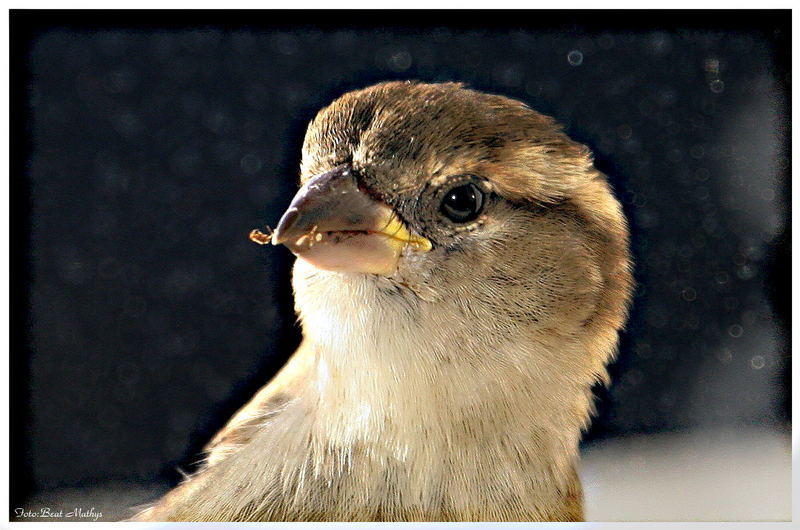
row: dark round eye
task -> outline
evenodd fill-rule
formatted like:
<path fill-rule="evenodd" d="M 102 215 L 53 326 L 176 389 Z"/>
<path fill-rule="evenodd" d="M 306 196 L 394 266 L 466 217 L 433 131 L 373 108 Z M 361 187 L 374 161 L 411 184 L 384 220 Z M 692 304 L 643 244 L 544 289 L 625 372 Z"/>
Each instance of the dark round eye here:
<path fill-rule="evenodd" d="M 477 218 L 483 208 L 484 198 L 483 192 L 473 183 L 469 183 L 452 188 L 446 192 L 441 203 L 440 210 L 446 217 L 455 222 L 460 223 L 471 221 Z"/>

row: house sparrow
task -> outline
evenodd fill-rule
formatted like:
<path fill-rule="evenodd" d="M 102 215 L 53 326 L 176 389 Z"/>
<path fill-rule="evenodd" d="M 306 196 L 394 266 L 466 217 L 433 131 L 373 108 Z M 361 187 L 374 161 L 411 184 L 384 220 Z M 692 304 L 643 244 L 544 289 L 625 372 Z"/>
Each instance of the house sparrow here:
<path fill-rule="evenodd" d="M 250 521 L 581 521 L 582 491 L 576 470 L 579 438 L 593 408 L 592 385 L 608 378 L 605 366 L 615 353 L 618 332 L 624 323 L 632 287 L 626 220 L 605 179 L 593 166 L 590 150 L 568 138 L 555 121 L 510 98 L 476 92 L 456 83 L 388 82 L 345 94 L 319 113 L 309 125 L 302 149 L 301 187 L 273 235 L 254 234 L 255 239 L 286 245 L 297 257 L 292 282 L 304 340 L 285 368 L 211 441 L 203 468 L 137 516 L 137 520 Z"/>

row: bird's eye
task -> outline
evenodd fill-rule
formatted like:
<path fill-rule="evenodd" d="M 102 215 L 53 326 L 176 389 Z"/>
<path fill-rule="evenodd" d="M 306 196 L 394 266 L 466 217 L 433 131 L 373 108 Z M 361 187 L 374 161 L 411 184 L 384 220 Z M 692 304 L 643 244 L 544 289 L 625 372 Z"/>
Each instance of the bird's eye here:
<path fill-rule="evenodd" d="M 463 223 L 471 221 L 477 218 L 482 210 L 484 202 L 484 194 L 474 183 L 468 183 L 453 188 L 445 193 L 440 206 L 440 212 L 454 222 Z"/>

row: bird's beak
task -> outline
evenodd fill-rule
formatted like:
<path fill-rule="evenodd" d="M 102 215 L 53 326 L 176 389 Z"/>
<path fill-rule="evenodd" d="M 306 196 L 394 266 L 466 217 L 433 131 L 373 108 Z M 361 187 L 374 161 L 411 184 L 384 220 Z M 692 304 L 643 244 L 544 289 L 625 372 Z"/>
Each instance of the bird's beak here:
<path fill-rule="evenodd" d="M 359 188 L 357 181 L 349 168 L 341 167 L 312 178 L 303 185 L 282 217 L 272 237 L 272 244 L 284 244 L 298 257 L 321 269 L 342 272 L 355 272 L 388 275 L 395 271 L 403 248 L 410 247 L 419 251 L 431 250 L 431 242 L 425 238 L 411 233 L 405 225 L 387 204 L 370 196 Z"/>

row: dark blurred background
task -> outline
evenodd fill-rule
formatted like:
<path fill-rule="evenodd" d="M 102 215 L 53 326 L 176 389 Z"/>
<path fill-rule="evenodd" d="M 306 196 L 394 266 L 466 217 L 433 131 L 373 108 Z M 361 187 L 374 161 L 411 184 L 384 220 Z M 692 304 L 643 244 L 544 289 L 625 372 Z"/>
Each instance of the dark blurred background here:
<path fill-rule="evenodd" d="M 671 431 L 717 425 L 787 427 L 789 420 L 789 78 L 790 11 L 502 12 L 65 12 L 12 10 L 12 341 L 11 508 L 60 489 L 122 483 L 151 484 L 162 489 L 193 468 L 203 444 L 283 363 L 299 342 L 288 281 L 292 257 L 285 248 L 261 247 L 247 240 L 251 228 L 275 224 L 296 189 L 302 133 L 317 110 L 345 91 L 386 79 L 459 80 L 477 89 L 515 97 L 564 123 L 569 134 L 593 149 L 598 167 L 608 174 L 631 222 L 638 289 L 609 390 L 597 389 L 600 410 L 585 444 L 630 433 Z"/>

